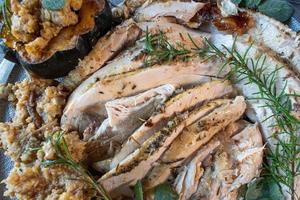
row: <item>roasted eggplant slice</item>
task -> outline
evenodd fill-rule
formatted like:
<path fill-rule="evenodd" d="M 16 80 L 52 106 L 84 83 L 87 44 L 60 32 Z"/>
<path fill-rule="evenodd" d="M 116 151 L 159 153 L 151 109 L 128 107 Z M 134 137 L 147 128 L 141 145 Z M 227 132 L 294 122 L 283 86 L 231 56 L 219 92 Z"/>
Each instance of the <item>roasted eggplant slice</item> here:
<path fill-rule="evenodd" d="M 78 24 L 67 26 L 61 29 L 56 36 L 49 40 L 48 44 L 42 50 L 38 52 L 38 56 L 30 54 L 30 53 L 27 49 L 27 44 L 20 44 L 15 45 L 18 62 L 32 74 L 45 78 L 55 78 L 67 75 L 67 73 L 73 69 L 84 56 L 88 54 L 92 47 L 100 37 L 110 30 L 112 22 L 111 10 L 106 0 L 83 0 L 82 6 L 78 12 Z M 39 50 L 32 48 L 34 52 Z"/>

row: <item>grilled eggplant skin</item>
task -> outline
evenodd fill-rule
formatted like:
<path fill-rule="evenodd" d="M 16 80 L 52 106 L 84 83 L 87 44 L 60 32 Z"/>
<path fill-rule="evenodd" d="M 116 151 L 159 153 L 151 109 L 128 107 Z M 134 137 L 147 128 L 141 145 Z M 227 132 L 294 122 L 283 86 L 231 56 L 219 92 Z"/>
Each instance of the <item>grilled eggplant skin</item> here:
<path fill-rule="evenodd" d="M 17 53 L 16 54 L 17 59 L 20 65 L 24 67 L 30 74 L 43 78 L 51 79 L 61 77 L 66 75 L 73 69 L 76 67 L 80 59 L 87 55 L 92 48 L 92 46 L 96 43 L 98 39 L 110 30 L 112 25 L 112 15 L 110 7 L 106 0 L 87 0 L 88 1 L 97 1 L 99 2 L 103 1 L 105 4 L 102 9 L 98 11 L 94 18 L 94 26 L 87 32 L 78 35 L 78 39 L 72 44 L 72 48 L 66 48 L 66 50 L 56 52 L 51 56 L 45 60 L 41 62 L 37 61 L 32 62 L 24 58 L 21 54 Z M 89 9 L 85 9 L 88 11 L 82 14 L 90 15 Z M 66 41 L 61 41 L 61 44 L 65 42 Z"/>

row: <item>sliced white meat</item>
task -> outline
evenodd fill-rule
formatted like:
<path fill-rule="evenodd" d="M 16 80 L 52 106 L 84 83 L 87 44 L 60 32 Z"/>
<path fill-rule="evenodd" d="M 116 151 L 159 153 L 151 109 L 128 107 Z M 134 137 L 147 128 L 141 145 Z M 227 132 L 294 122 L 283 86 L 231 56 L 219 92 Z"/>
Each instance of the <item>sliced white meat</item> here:
<path fill-rule="evenodd" d="M 147 69 L 140 69 L 145 65 L 142 53 L 144 47 L 142 46 L 144 45 L 142 41 L 138 41 L 135 46 L 126 51 L 119 57 L 104 67 L 100 69 L 96 72 L 88 79 L 81 84 L 71 95 L 68 100 L 63 117 L 62 118 L 62 123 L 67 130 L 68 128 L 75 129 L 83 129 L 91 123 L 96 122 L 97 124 L 101 123 L 104 119 L 101 115 L 103 115 L 104 110 L 102 105 L 102 113 L 94 114 L 96 113 L 87 113 L 83 115 L 78 114 L 72 118 L 67 112 L 72 112 L 74 105 L 78 105 L 78 100 L 83 96 L 89 91 L 96 85 L 104 79 L 110 77 L 114 76 L 114 78 L 119 77 L 125 76 L 128 74 L 135 74 L 135 72 L 145 71 Z M 174 45 L 182 44 L 191 48 L 194 46 L 189 37 L 189 34 L 200 47 L 203 43 L 203 36 L 207 36 L 209 34 L 200 34 L 190 29 L 168 22 L 163 22 L 159 22 L 139 23 L 138 25 L 145 31 L 149 24 L 149 31 L 154 33 L 158 33 L 161 27 L 169 40 L 173 41 Z M 200 72 L 202 67 L 198 66 L 198 70 L 194 71 L 194 77 L 198 74 L 205 75 L 207 72 Z M 126 96 L 119 92 L 121 94 L 115 93 L 114 98 Z M 182 65 L 183 67 L 186 63 L 180 62 L 175 65 L 179 66 Z M 95 97 L 94 101 L 101 99 L 103 95 L 100 97 Z M 208 73 L 208 75 L 216 75 L 217 71 L 212 73 Z M 193 65 L 198 64 L 202 61 L 200 61 L 195 61 Z M 80 128 L 78 121 L 82 121 L 81 126 Z M 156 87 L 160 85 L 155 85 L 152 87 Z M 191 75 L 187 75 L 188 78 Z M 132 87 L 136 87 L 133 84 Z M 95 112 L 96 110 L 99 108 L 95 108 Z M 72 122 L 66 122 L 68 121 L 74 121 Z M 129 94 L 133 95 L 134 93 Z M 78 112 L 82 112 L 82 110 Z M 72 119 L 68 118 L 71 117 Z"/>
<path fill-rule="evenodd" d="M 69 129 L 79 130 L 81 132 L 91 123 L 92 119 L 96 118 L 101 121 L 107 116 L 104 105 L 109 100 L 132 95 L 166 84 L 171 84 L 178 88 L 185 87 L 209 81 L 215 79 L 218 75 L 223 76 L 215 66 L 218 64 L 213 61 L 205 61 L 195 58 L 188 62 L 167 63 L 159 66 L 155 66 L 105 78 L 95 83 L 89 90 L 79 97 L 71 102 L 69 102 L 65 108 L 62 118 L 62 124 Z"/>
<path fill-rule="evenodd" d="M 135 42 L 139 37 L 141 33 L 140 28 L 131 20 L 129 20 L 124 23 L 116 28 L 114 31 L 109 33 L 98 41 L 92 50 L 84 59 L 80 61 L 77 67 L 72 71 L 69 74 L 64 80 L 63 85 L 67 88 L 71 90 L 75 89 L 78 85 L 90 75 L 102 67 L 105 63 L 113 58 L 118 55 L 120 51 L 129 46 L 135 43 Z"/>
<path fill-rule="evenodd" d="M 143 49 L 143 45 L 141 41 L 137 41 L 135 45 L 127 50 L 123 51 L 118 57 L 114 59 L 106 65 L 101 68 L 92 75 L 78 86 L 73 92 L 70 96 L 68 100 L 68 104 L 70 104 L 82 95 L 96 82 L 104 78 L 109 76 L 126 72 L 140 68 L 143 66 L 143 61 L 140 59 L 134 59 L 139 55 L 140 55 Z"/>
<path fill-rule="evenodd" d="M 148 30 L 151 34 L 157 34 L 161 32 L 163 32 L 170 43 L 171 44 L 175 46 L 179 46 L 177 44 L 184 45 L 185 48 L 189 49 L 195 48 L 195 44 L 191 41 L 193 40 L 197 45 L 198 46 L 202 46 L 203 44 L 203 38 L 209 38 L 210 34 L 202 32 L 180 25 L 172 18 L 161 18 L 157 19 L 152 22 L 140 22 L 136 24 L 145 32 Z M 190 38 L 191 36 L 192 40 Z"/>
<path fill-rule="evenodd" d="M 111 160 L 110 159 L 106 159 L 106 160 L 96 162 L 92 164 L 92 167 L 97 171 L 103 173 L 108 172 L 110 169 L 110 164 Z"/>
<path fill-rule="evenodd" d="M 250 125 L 241 132 L 233 136 L 232 139 L 233 143 L 230 146 L 230 151 L 232 156 L 237 163 L 237 168 L 241 170 L 239 170 L 239 174 L 234 180 L 231 184 L 230 189 L 232 191 L 249 182 L 255 177 L 257 177 L 260 173 L 260 169 L 262 165 L 263 161 L 263 150 L 264 148 L 261 134 L 259 128 L 257 124 L 254 125 Z"/>
<path fill-rule="evenodd" d="M 186 1 L 188 2 L 176 1 L 168 1 L 166 2 L 154 2 L 141 7 L 136 10 L 134 18 L 138 21 L 150 21 L 155 19 L 159 17 L 174 17 L 184 24 L 189 25 L 196 27 L 200 25 L 194 21 L 193 23 L 193 18 L 197 17 L 197 14 L 199 14 L 200 10 L 207 4 L 198 2 L 190 1 L 192 2 Z"/>
<path fill-rule="evenodd" d="M 230 124 L 227 126 L 225 130 L 220 132 L 207 144 L 201 148 L 187 165 L 183 167 L 183 170 L 178 174 L 174 183 L 174 186 L 178 194 L 180 194 L 179 199 L 189 199 L 197 190 L 199 183 L 200 179 L 204 173 L 204 169 L 212 156 L 215 153 L 216 149 L 230 140 L 232 135 L 233 135 L 245 128 L 246 122 L 241 120 Z M 211 190 L 212 191 L 214 190 L 212 185 Z M 212 199 L 216 200 L 213 197 Z"/>
<path fill-rule="evenodd" d="M 212 109 L 208 106 L 204 106 L 199 108 L 194 109 L 192 112 L 183 114 L 174 118 L 173 120 L 168 123 L 169 125 L 156 133 L 143 143 L 141 147 L 131 154 L 116 167 L 106 174 L 99 180 L 106 190 L 110 192 L 116 190 L 121 186 L 125 184 L 130 185 L 135 184 L 137 180 L 142 179 L 149 171 L 153 166 L 153 165 L 161 156 L 168 148 L 177 136 L 182 132 L 184 128 L 192 124 L 200 118 L 208 114 Z M 236 101 L 241 101 L 245 104 L 243 98 L 238 97 Z"/>
<path fill-rule="evenodd" d="M 246 103 L 244 102 L 244 98 L 240 96 L 233 101 L 224 102 L 224 104 L 217 108 L 212 112 L 184 130 L 179 137 L 174 140 L 172 144 L 169 148 L 164 154 L 160 160 L 167 163 L 175 161 L 182 160 L 186 158 L 198 149 L 204 144 L 209 141 L 212 137 L 231 123 L 241 118 L 244 113 L 246 109 Z"/>
<path fill-rule="evenodd" d="M 182 132 L 172 143 L 166 152 L 162 156 L 159 160 L 158 163 L 162 165 L 167 165 L 169 169 L 166 169 L 166 167 L 161 168 L 160 165 L 154 167 L 153 171 L 155 173 L 150 173 L 145 180 L 145 189 L 153 188 L 157 185 L 161 183 L 157 181 L 157 177 L 161 177 L 167 171 L 171 172 L 171 168 L 179 166 L 188 158 L 192 155 L 202 146 L 208 142 L 219 132 L 223 130 L 230 124 L 241 118 L 246 109 L 246 104 L 244 101 L 243 97 L 238 97 L 233 101 L 227 100 L 223 100 L 219 107 L 218 107 L 206 116 L 198 120 L 193 124 L 185 128 Z M 218 100 L 214 102 L 219 103 Z M 160 168 L 160 170 L 155 168 Z M 164 182 L 165 180 L 161 180 Z"/>
<path fill-rule="evenodd" d="M 77 87 L 71 95 L 68 100 L 69 105 L 84 93 L 96 82 L 106 77 L 131 71 L 144 67 L 143 59 L 139 58 L 144 48 L 144 44 L 143 39 L 136 41 L 135 45 L 120 53 L 120 55 L 109 63 L 101 68 L 92 75 L 86 80 Z M 201 45 L 203 40 L 203 36 L 208 37 L 208 34 L 200 34 L 194 30 L 186 28 L 175 23 L 172 23 L 167 20 L 162 19 L 155 22 L 150 22 L 140 23 L 136 24 L 145 32 L 147 28 L 152 34 L 158 33 L 159 30 L 163 31 L 168 39 L 172 41 L 177 45 L 178 40 L 182 44 L 190 48 L 194 47 L 188 36 L 189 34 L 198 45 Z M 130 19 L 129 22 L 123 22 L 126 24 L 130 24 Z M 65 81 L 68 82 L 68 80 Z"/>
<path fill-rule="evenodd" d="M 254 12 L 248 12 L 255 21 L 255 26 L 248 31 L 248 33 L 252 39 L 258 44 L 264 45 L 264 46 L 269 48 L 276 53 L 281 57 L 291 62 L 294 67 L 294 70 L 300 75 L 300 39 L 299 34 L 293 31 L 287 26 L 267 16 L 260 13 Z"/>
<path fill-rule="evenodd" d="M 175 89 L 172 85 L 168 84 L 147 91 L 131 97 L 126 97 L 119 99 L 107 102 L 105 105 L 108 114 L 108 118 L 104 120 L 100 127 L 97 130 L 94 136 L 85 139 L 90 141 L 87 144 L 87 152 L 89 157 L 93 157 L 93 161 L 101 160 L 105 158 L 109 155 L 114 155 L 115 150 L 119 149 L 124 140 L 128 138 L 132 133 L 136 129 L 144 123 L 151 115 L 155 110 L 159 109 L 162 105 L 173 93 Z"/>
<path fill-rule="evenodd" d="M 249 125 L 236 135 L 232 136 L 230 140 L 222 144 L 212 158 L 211 165 L 204 168 L 205 172 L 200 181 L 197 191 L 193 196 L 192 199 L 199 199 L 208 200 L 212 199 L 219 200 L 231 200 L 237 198 L 237 189 L 242 185 L 249 183 L 251 180 L 259 175 L 263 159 L 263 146 L 261 134 L 257 125 L 258 124 L 252 125 Z"/>
<path fill-rule="evenodd" d="M 178 175 L 175 180 L 174 185 L 176 191 L 179 195 L 179 199 L 182 200 L 186 200 L 190 198 L 197 190 L 199 183 L 200 179 L 203 175 L 204 171 L 202 164 L 203 160 L 211 154 L 213 153 L 216 148 L 220 145 L 220 141 L 216 140 L 209 142 L 209 144 L 205 145 L 195 156 L 184 168 Z"/>
<path fill-rule="evenodd" d="M 111 164 L 111 168 L 113 168 L 130 154 L 140 147 L 140 145 L 150 137 L 157 131 L 162 127 L 166 125 L 169 118 L 175 115 L 174 114 L 183 112 L 191 109 L 198 104 L 202 104 L 203 102 L 229 95 L 233 93 L 233 89 L 228 81 L 212 81 L 188 90 L 176 96 L 168 101 L 164 107 L 162 112 L 155 114 L 148 119 L 143 125 L 132 134 L 128 141 L 124 144 L 119 153 L 116 154 L 113 159 Z"/>
<path fill-rule="evenodd" d="M 152 89 L 151 89 L 137 95 L 129 97 L 125 97 L 120 99 L 110 101 L 105 104 L 106 111 L 108 116 L 107 120 L 100 127 L 92 138 L 90 138 L 90 141 L 95 140 L 106 140 L 110 138 L 115 137 L 112 139 L 121 143 L 137 128 L 145 121 L 150 117 L 152 113 L 166 101 L 173 93 L 175 89 L 172 85 L 168 84 Z"/>

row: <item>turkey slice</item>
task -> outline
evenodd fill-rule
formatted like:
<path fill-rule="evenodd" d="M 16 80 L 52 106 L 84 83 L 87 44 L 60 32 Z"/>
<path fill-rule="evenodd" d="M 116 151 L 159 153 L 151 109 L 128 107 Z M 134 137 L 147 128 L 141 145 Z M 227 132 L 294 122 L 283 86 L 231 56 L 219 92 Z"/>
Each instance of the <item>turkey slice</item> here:
<path fill-rule="evenodd" d="M 149 189 L 153 188 L 157 185 L 163 183 L 158 181 L 158 177 L 160 177 L 159 180 L 164 182 L 168 176 L 165 176 L 165 180 L 161 177 L 168 171 L 171 175 L 172 168 L 180 166 L 185 160 L 191 156 L 200 148 L 208 142 L 219 132 L 225 129 L 229 124 L 234 122 L 241 118 L 244 113 L 246 109 L 246 105 L 244 101 L 243 97 L 239 96 L 233 101 L 228 100 L 224 100 L 220 106 L 204 117 L 198 120 L 193 124 L 185 128 L 182 132 L 172 143 L 168 149 L 161 157 L 158 162 L 158 165 L 154 167 L 152 172 L 149 173 L 145 179 L 145 188 Z"/>
<path fill-rule="evenodd" d="M 191 112 L 182 114 L 176 117 L 168 123 L 170 125 L 164 128 L 157 132 L 147 140 L 143 143 L 141 147 L 131 154 L 116 167 L 104 175 L 99 181 L 104 187 L 107 191 L 111 192 L 126 184 L 131 185 L 136 183 L 136 181 L 142 179 L 149 171 L 155 163 L 168 148 L 174 140 L 183 130 L 183 129 L 206 115 L 211 112 L 211 106 L 204 106 L 199 108 L 195 109 Z M 245 104 L 244 99 L 240 97 L 236 98 L 236 103 Z"/>
<path fill-rule="evenodd" d="M 136 71 L 108 77 L 97 82 L 91 86 L 89 90 L 79 97 L 68 104 L 65 108 L 62 120 L 62 124 L 70 129 L 79 130 L 81 133 L 95 118 L 98 120 L 104 120 L 107 115 L 105 109 L 105 103 L 113 99 L 129 96 L 166 84 L 171 84 L 178 88 L 194 85 L 216 79 L 219 73 L 219 69 L 215 67 L 217 64 L 213 61 L 206 61 L 196 58 L 188 62 L 167 63 L 159 66 L 155 66 L 137 70 Z"/>
<path fill-rule="evenodd" d="M 121 144 L 129 137 L 134 130 L 144 123 L 144 121 L 148 119 L 154 111 L 158 109 L 173 93 L 175 89 L 172 85 L 168 84 L 147 91 L 134 96 L 119 99 L 110 101 L 105 104 L 106 109 L 109 117 L 105 120 L 103 122 L 96 132 L 96 134 L 90 138 L 87 147 L 87 151 L 89 155 L 93 157 L 93 160 L 97 159 L 101 160 L 106 157 L 114 154 L 114 150 L 118 147 L 116 146 L 110 149 L 112 142 L 116 145 Z M 98 155 L 91 155 L 96 154 Z"/>
<path fill-rule="evenodd" d="M 192 20 L 196 20 L 198 16 L 197 16 L 200 12 L 205 6 L 206 5 L 205 3 L 190 1 L 192 2 L 173 1 L 169 1 L 167 2 L 154 2 L 141 7 L 136 10 L 134 18 L 138 21 L 150 21 L 155 19 L 159 17 L 175 17 L 180 22 L 182 22 L 182 24 L 190 25 L 194 27 L 200 26 L 199 25 L 199 24 Z"/>
<path fill-rule="evenodd" d="M 120 152 L 115 155 L 111 163 L 111 169 L 113 168 L 130 154 L 140 147 L 141 144 L 154 134 L 154 133 L 167 124 L 168 119 L 173 116 L 177 113 L 180 113 L 191 109 L 198 104 L 202 104 L 203 102 L 227 96 L 233 93 L 233 88 L 228 81 L 212 81 L 195 87 L 184 92 L 179 94 L 168 101 L 163 108 L 163 111 L 159 113 L 156 113 L 149 118 L 145 123 L 132 134 L 128 140 L 123 146 L 120 151 Z"/>
<path fill-rule="evenodd" d="M 212 199 L 217 200 L 231 200 L 237 198 L 237 191 L 240 186 L 248 183 L 260 174 L 260 170 L 263 162 L 263 146 L 261 134 L 257 125 L 248 124 L 241 132 L 231 137 L 231 139 L 221 145 L 211 160 L 211 164 L 204 168 L 204 173 L 200 181 L 200 183 L 196 192 L 191 199 L 199 199 L 208 200 Z"/>

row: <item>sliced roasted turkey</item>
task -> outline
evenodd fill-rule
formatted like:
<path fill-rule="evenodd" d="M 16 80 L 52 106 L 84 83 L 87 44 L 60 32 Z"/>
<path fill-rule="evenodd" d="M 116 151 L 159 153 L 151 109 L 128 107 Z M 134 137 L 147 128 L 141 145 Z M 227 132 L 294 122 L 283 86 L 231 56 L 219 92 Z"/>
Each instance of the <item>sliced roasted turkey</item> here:
<path fill-rule="evenodd" d="M 186 87 L 216 79 L 217 75 L 223 76 L 215 66 L 218 65 L 214 62 L 209 61 L 204 62 L 200 59 L 195 58 L 188 62 L 179 62 L 160 65 L 137 70 L 136 71 L 108 77 L 97 82 L 92 85 L 89 90 L 79 97 L 71 102 L 69 102 L 65 109 L 62 119 L 62 124 L 72 129 L 78 130 L 81 132 L 96 118 L 101 121 L 103 121 L 107 115 L 104 104 L 113 99 L 129 96 L 166 84 L 172 84 L 176 88 Z"/>
<path fill-rule="evenodd" d="M 158 113 L 154 113 L 142 126 L 137 129 L 123 145 L 120 151 L 114 157 L 111 163 L 111 169 L 115 167 L 130 154 L 140 147 L 140 145 L 154 134 L 154 133 L 167 124 L 169 118 L 173 117 L 175 114 L 187 111 L 193 109 L 197 105 L 202 104 L 207 101 L 227 96 L 233 94 L 233 88 L 228 81 L 212 81 L 195 87 L 177 95 L 168 101 L 163 107 L 162 111 Z"/>
<path fill-rule="evenodd" d="M 197 190 L 190 199 L 217 200 L 226 200 L 237 199 L 238 191 L 240 186 L 250 182 L 251 180 L 259 175 L 261 166 L 263 161 L 263 146 L 261 134 L 257 125 L 247 124 L 245 128 L 240 132 L 232 136 L 230 140 L 225 141 L 227 142 L 222 142 L 215 154 L 211 158 L 206 167 L 203 164 L 204 173 L 200 180 Z"/>
<path fill-rule="evenodd" d="M 130 185 L 135 184 L 137 180 L 144 178 L 146 174 L 150 171 L 166 150 L 168 150 L 173 141 L 180 135 L 185 128 L 194 123 L 198 120 L 205 117 L 208 114 L 212 112 L 211 106 L 204 105 L 204 106 L 195 109 L 191 112 L 187 112 L 183 114 L 176 116 L 173 120 L 169 121 L 168 126 L 164 128 L 157 132 L 142 144 L 141 147 L 131 154 L 129 156 L 113 169 L 107 173 L 99 180 L 104 187 L 110 192 L 114 191 L 125 184 Z M 240 108 L 245 110 L 246 106 L 244 99 L 242 97 L 238 97 L 231 102 L 232 108 L 234 107 Z"/>
<path fill-rule="evenodd" d="M 162 17 L 175 17 L 178 21 L 180 23 L 193 27 L 197 27 L 200 25 L 199 20 L 201 21 L 200 17 L 200 13 L 203 8 L 205 8 L 205 3 L 198 2 L 192 1 L 191 2 L 187 1 L 179 1 L 165 2 L 161 2 L 157 1 L 147 5 L 143 6 L 136 10 L 134 18 L 138 21 L 152 21 L 157 18 Z"/>
<path fill-rule="evenodd" d="M 103 121 L 101 125 L 96 131 L 90 138 L 84 138 L 88 141 L 87 148 L 88 154 L 94 158 L 93 160 L 98 157 L 101 161 L 108 156 L 114 154 L 114 148 L 118 147 L 114 145 L 121 145 L 132 133 L 136 129 L 144 123 L 151 115 L 156 110 L 160 108 L 163 104 L 173 93 L 175 89 L 172 85 L 168 84 L 152 89 L 148 90 L 135 96 L 127 97 L 110 101 L 105 104 L 106 110 L 109 117 Z"/>
<path fill-rule="evenodd" d="M 184 161 L 195 153 L 202 146 L 208 142 L 219 132 L 225 129 L 229 124 L 234 122 L 240 119 L 244 113 L 246 109 L 246 105 L 242 97 L 236 97 L 235 101 L 225 100 L 217 100 L 209 102 L 206 106 L 214 108 L 209 114 L 201 118 L 191 125 L 186 127 L 178 137 L 174 140 L 170 146 L 157 162 L 156 166 L 152 170 L 147 176 L 144 184 L 147 189 L 152 188 L 166 181 L 171 174 L 173 168 L 180 166 Z"/>
<path fill-rule="evenodd" d="M 211 159 L 214 153 L 222 146 L 226 145 L 230 141 L 232 136 L 246 127 L 247 122 L 240 120 L 235 122 L 228 125 L 225 130 L 220 131 L 219 133 L 215 135 L 213 139 L 209 141 L 206 145 L 200 148 L 195 155 L 185 161 L 186 165 L 180 169 L 179 173 L 176 178 L 173 184 L 176 190 L 180 195 L 180 199 L 189 199 L 197 190 L 200 180 L 204 173 L 204 169 L 210 162 L 211 164 Z"/>

